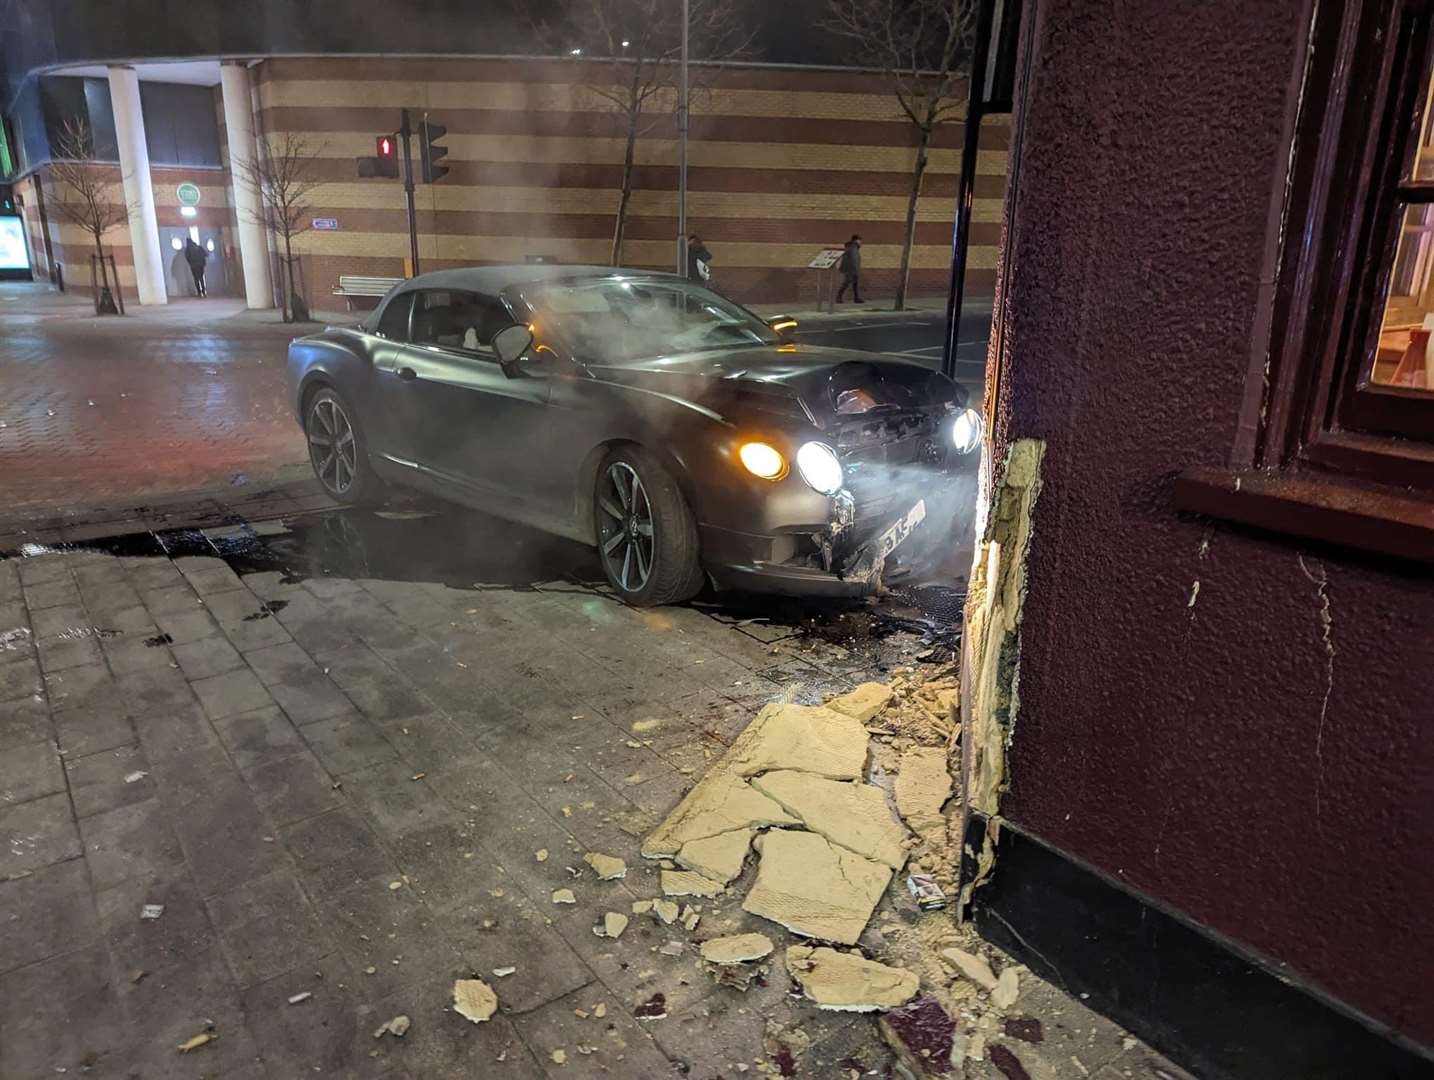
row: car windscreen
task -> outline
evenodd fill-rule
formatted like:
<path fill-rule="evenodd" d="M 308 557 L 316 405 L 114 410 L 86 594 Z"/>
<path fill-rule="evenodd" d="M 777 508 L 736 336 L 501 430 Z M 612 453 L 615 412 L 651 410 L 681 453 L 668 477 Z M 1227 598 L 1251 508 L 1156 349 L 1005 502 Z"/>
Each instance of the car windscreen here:
<path fill-rule="evenodd" d="M 676 279 L 671 281 L 613 278 L 590 281 L 544 283 L 523 289 L 523 297 L 532 312 L 538 336 L 557 338 L 579 361 L 601 365 L 618 365 L 670 354 L 777 344 L 781 339 L 752 314 L 703 287 Z"/>

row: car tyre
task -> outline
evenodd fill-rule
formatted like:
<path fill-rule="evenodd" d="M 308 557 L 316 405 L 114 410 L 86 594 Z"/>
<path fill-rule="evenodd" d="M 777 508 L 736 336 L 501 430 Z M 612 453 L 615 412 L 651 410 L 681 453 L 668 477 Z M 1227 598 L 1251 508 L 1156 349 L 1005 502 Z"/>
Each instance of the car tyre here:
<path fill-rule="evenodd" d="M 370 505 L 378 501 L 381 495 L 382 483 L 370 465 L 366 444 L 356 411 L 350 403 L 335 390 L 325 386 L 310 396 L 305 407 L 304 428 L 312 467 L 325 492 L 339 502 L 348 505 Z"/>
<path fill-rule="evenodd" d="M 699 592 L 705 580 L 700 564 L 698 535 L 695 520 L 676 480 L 649 451 L 631 445 L 616 450 L 606 458 L 599 469 L 594 492 L 595 538 L 606 577 L 619 596 L 634 606 L 657 606 L 683 602 Z"/>

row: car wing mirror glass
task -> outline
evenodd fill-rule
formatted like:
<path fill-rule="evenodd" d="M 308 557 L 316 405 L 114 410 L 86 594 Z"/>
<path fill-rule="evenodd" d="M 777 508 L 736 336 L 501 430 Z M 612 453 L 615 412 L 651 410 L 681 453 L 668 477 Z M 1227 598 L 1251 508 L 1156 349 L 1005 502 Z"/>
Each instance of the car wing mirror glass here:
<path fill-rule="evenodd" d="M 518 362 L 531 346 L 534 339 L 531 331 L 527 325 L 512 325 L 501 330 L 492 338 L 492 347 L 505 374 L 511 378 L 522 375 Z"/>
<path fill-rule="evenodd" d="M 785 341 L 791 340 L 792 334 L 798 325 L 797 320 L 788 315 L 775 315 L 766 320 L 768 327 Z"/>

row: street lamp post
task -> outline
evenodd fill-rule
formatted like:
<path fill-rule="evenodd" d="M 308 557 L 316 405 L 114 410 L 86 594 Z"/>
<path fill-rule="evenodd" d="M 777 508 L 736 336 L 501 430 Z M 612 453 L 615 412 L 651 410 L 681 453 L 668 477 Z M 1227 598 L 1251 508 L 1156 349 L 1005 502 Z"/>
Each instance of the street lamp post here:
<path fill-rule="evenodd" d="M 688 67 L 689 55 L 689 0 L 682 0 L 682 11 L 678 119 L 679 165 L 678 174 L 676 271 L 685 276 L 687 268 L 686 239 L 687 230 L 686 213 L 688 155 L 689 89 Z"/>

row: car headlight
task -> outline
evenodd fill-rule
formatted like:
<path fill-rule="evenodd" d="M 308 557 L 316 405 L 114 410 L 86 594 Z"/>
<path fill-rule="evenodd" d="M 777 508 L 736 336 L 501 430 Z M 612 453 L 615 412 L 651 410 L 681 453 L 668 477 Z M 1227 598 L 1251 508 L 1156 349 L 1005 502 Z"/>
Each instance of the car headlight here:
<path fill-rule="evenodd" d="M 817 442 L 809 442 L 801 446 L 796 455 L 796 462 L 801 476 L 808 485 L 819 493 L 832 496 L 842 488 L 844 478 L 841 464 L 834 450 L 825 444 Z"/>
<path fill-rule="evenodd" d="M 787 464 L 782 454 L 771 445 L 761 442 L 748 442 L 741 446 L 738 453 L 739 459 L 747 470 L 762 479 L 773 480 L 780 479 L 787 472 Z"/>
<path fill-rule="evenodd" d="M 952 441 L 957 453 L 968 454 L 980 445 L 984 430 L 984 423 L 979 413 L 968 407 L 957 414 L 952 425 Z"/>

